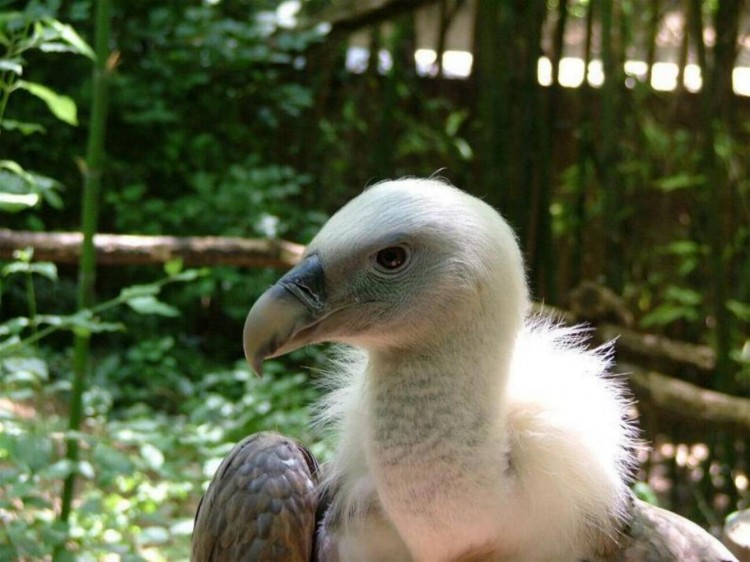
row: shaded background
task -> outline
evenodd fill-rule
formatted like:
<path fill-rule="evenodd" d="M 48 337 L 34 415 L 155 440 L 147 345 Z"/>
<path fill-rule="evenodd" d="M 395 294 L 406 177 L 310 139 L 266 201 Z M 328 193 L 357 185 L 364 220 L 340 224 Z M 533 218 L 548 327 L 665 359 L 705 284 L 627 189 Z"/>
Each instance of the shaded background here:
<path fill-rule="evenodd" d="M 555 1 L 467 0 L 274 1 L 231 0 L 153 2 L 114 2 L 111 47 L 117 62 L 111 82 L 99 230 L 112 233 L 237 236 L 307 242 L 329 215 L 366 185 L 391 177 L 440 175 L 497 207 L 518 231 L 536 298 L 569 309 L 571 292 L 585 280 L 610 289 L 619 312 L 607 321 L 711 348 L 709 368 L 672 373 L 704 388 L 746 398 L 750 389 L 750 151 L 750 20 L 746 2 L 721 0 L 559 0 Z M 240 327 L 250 304 L 281 271 L 217 266 L 191 283 L 166 289 L 162 298 L 181 313 L 178 317 L 142 316 L 127 308 L 109 314 L 128 330 L 95 337 L 93 374 L 87 396 L 85 463 L 69 546 L 82 559 L 185 559 L 191 516 L 202 487 L 231 443 L 253 430 L 275 428 L 315 443 L 316 452 L 325 455 L 330 446 L 310 429 L 306 406 L 318 393 L 309 383 L 317 374 L 300 365 L 323 364 L 320 350 L 303 350 L 256 381 L 241 361 Z M 2 359 L 3 411 L 0 458 L 7 500 L 0 500 L 0 551 L 24 560 L 46 556 L 56 507 L 61 424 L 69 391 L 69 337 L 57 334 L 40 346 Z M 89 59 L 64 53 L 34 51 L 25 56 L 23 77 L 71 97 L 80 109 L 76 128 L 57 121 L 37 98 L 21 92 L 11 97 L 4 117 L 41 125 L 45 132 L 1 131 L 0 155 L 54 181 L 42 206 L 0 216 L 3 228 L 39 231 L 77 231 L 91 86 Z M 644 437 L 655 446 L 639 476 L 661 503 L 717 530 L 728 512 L 748 504 L 746 434 L 741 428 L 678 416 L 640 404 Z M 88 41 L 93 35 L 92 1 L 0 2 L 0 13 L 19 9 L 69 22 Z M 48 315 L 74 310 L 76 269 L 61 264 L 57 281 L 35 277 L 33 305 Z M 122 266 L 99 269 L 96 294 L 101 301 L 117 295 L 123 287 L 160 278 L 159 268 Z M 28 279 L 5 270 L 0 321 L 29 315 Z M 0 169 L 0 191 L 21 192 L 28 187 Z M 645 358 L 640 367 L 659 370 Z"/>

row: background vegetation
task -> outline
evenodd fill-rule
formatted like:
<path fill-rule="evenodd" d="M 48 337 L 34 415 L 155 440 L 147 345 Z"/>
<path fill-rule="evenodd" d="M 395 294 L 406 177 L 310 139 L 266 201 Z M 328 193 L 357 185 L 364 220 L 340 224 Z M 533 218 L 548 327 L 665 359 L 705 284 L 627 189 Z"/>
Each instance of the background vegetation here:
<path fill-rule="evenodd" d="M 368 21 L 349 17 L 358 3 L 303 1 L 301 27 L 285 26 L 286 3 L 275 0 L 113 1 L 106 58 L 94 53 L 96 1 L 88 0 L 0 1 L 0 219 L 3 228 L 39 231 L 80 231 L 85 176 L 90 175 L 94 59 L 108 73 L 107 125 L 97 220 L 99 232 L 284 238 L 305 243 L 330 213 L 370 182 L 406 175 L 441 174 L 497 206 L 519 229 L 536 295 L 549 303 L 566 305 L 569 292 L 584 279 L 595 279 L 620 295 L 638 328 L 712 346 L 716 354 L 715 376 L 692 382 L 745 397 L 750 388 L 750 189 L 747 154 L 750 147 L 750 104 L 727 87 L 743 36 L 741 1 L 561 0 L 546 3 L 478 0 L 473 73 L 467 81 L 421 76 L 414 68 L 414 13 L 396 2 Z M 320 350 L 302 350 L 257 380 L 243 363 L 239 333 L 249 305 L 280 272 L 226 267 L 192 271 L 173 261 L 163 268 L 126 266 L 97 269 L 94 302 L 82 301 L 76 269 L 37 261 L 29 249 L 0 264 L 0 560 L 186 560 L 192 515 L 206 481 L 232 444 L 250 432 L 274 428 L 313 444 L 313 452 L 325 456 L 328 446 L 310 430 L 307 406 L 317 395 L 308 366 L 323 364 Z M 731 428 L 708 429 L 644 412 L 649 438 L 658 445 L 641 479 L 666 483 L 658 500 L 708 526 L 748 501 L 746 437 Z M 685 15 L 685 57 L 701 66 L 705 86 L 699 91 L 656 92 L 640 77 L 625 77 L 621 64 L 637 46 L 650 53 L 662 17 L 676 11 Z M 556 77 L 565 27 L 577 19 L 586 31 L 584 59 L 601 59 L 608 79 L 599 87 L 539 86 L 536 72 L 538 56 L 547 54 Z M 82 425 L 70 427 L 68 416 L 75 401 L 73 337 L 92 339 L 82 397 Z M 347 71 L 345 61 L 351 30 L 365 30 L 371 56 L 363 73 Z M 78 475 L 70 517 L 60 518 L 63 481 Z M 444 32 L 462 1 L 441 0 Z M 80 443 L 80 456 L 66 456 L 66 443 Z M 381 51 L 388 51 L 392 65 L 377 64 Z"/>

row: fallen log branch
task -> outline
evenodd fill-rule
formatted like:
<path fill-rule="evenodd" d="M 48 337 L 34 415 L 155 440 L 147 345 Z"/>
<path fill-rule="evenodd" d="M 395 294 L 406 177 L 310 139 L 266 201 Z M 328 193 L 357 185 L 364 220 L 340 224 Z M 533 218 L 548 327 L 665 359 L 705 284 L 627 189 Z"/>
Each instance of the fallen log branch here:
<path fill-rule="evenodd" d="M 661 371 L 672 374 L 679 374 L 680 378 L 692 379 L 696 382 L 709 382 L 715 371 L 715 354 L 711 347 L 679 341 L 659 335 L 651 334 L 643 334 L 623 326 L 606 323 L 592 323 L 594 344 L 601 344 L 615 339 L 616 360 L 631 363 L 648 365 L 656 371 Z M 546 305 L 536 305 L 536 311 L 553 317 L 568 324 L 587 323 L 592 322 L 570 312 Z"/>
<path fill-rule="evenodd" d="M 186 266 L 232 265 L 246 267 L 266 267 L 289 268 L 298 262 L 305 246 L 281 240 L 250 239 L 223 237 L 186 237 L 97 234 L 94 239 L 97 255 L 97 263 L 104 265 L 147 265 L 162 264 L 173 259 L 182 259 Z M 11 259 L 14 250 L 33 247 L 35 260 L 69 264 L 77 263 L 81 253 L 82 233 L 55 232 L 57 233 L 14 231 L 0 228 L 0 258 Z"/>
<path fill-rule="evenodd" d="M 623 359 L 638 364 L 646 364 L 656 371 L 679 373 L 680 378 L 698 383 L 708 382 L 707 378 L 714 374 L 716 360 L 714 351 L 710 347 L 679 342 L 662 336 L 640 333 L 630 329 L 634 323 L 634 318 L 621 296 L 607 287 L 593 281 L 584 281 L 569 294 L 569 308 L 577 322 L 583 321 L 590 323 L 597 327 L 597 337 L 601 342 L 617 339 L 618 359 Z"/>
<path fill-rule="evenodd" d="M 644 334 L 625 328 L 609 324 L 597 325 L 597 337 L 604 341 L 615 339 L 618 357 L 636 363 L 648 364 L 655 369 L 680 374 L 682 378 L 687 375 L 696 376 L 702 380 L 708 380 L 713 376 L 715 368 L 715 353 L 709 346 L 692 344 L 653 334 Z"/>
<path fill-rule="evenodd" d="M 737 397 L 706 389 L 690 383 L 629 364 L 618 363 L 618 370 L 628 372 L 630 383 L 637 398 L 675 417 L 696 421 L 727 425 L 750 431 L 750 399 Z"/>
<path fill-rule="evenodd" d="M 620 369 L 632 371 L 631 380 L 637 395 L 657 407 L 677 416 L 694 418 L 719 423 L 729 423 L 750 429 L 750 400 L 717 393 L 686 382 L 630 365 L 624 368 L 622 361 L 648 364 L 670 373 L 684 373 L 687 367 L 699 371 L 707 378 L 713 371 L 713 355 L 710 349 L 651 335 L 644 335 L 620 326 L 601 324 L 594 333 L 597 342 L 617 338 L 616 347 Z M 249 239 L 221 237 L 184 237 L 99 234 L 94 237 L 98 263 L 105 265 L 159 265 L 176 258 L 182 259 L 187 266 L 233 265 L 244 267 L 274 267 L 286 269 L 297 263 L 304 250 L 304 246 L 281 240 Z M 74 264 L 79 260 L 82 237 L 81 233 L 48 233 L 0 230 L 0 258 L 11 258 L 14 250 L 33 247 L 35 260 Z M 569 323 L 576 323 L 576 318 L 571 313 L 543 305 L 536 305 L 538 312 L 551 315 Z"/>

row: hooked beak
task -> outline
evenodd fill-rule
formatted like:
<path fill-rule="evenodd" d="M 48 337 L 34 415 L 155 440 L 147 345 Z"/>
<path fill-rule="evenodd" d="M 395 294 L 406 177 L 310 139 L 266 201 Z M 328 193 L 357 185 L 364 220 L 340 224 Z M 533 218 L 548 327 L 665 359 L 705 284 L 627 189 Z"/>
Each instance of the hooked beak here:
<path fill-rule="evenodd" d="M 255 302 L 246 319 L 243 332 L 243 344 L 245 357 L 257 374 L 262 374 L 262 363 L 266 358 L 279 356 L 311 343 L 315 325 L 325 317 L 326 301 L 325 278 L 320 258 L 313 253 L 288 272 L 271 287 Z"/>

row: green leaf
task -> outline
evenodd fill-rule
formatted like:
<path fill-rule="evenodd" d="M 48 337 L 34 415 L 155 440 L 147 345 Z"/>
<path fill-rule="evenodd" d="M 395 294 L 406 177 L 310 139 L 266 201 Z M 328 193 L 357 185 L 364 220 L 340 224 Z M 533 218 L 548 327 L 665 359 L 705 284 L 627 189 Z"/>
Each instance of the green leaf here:
<path fill-rule="evenodd" d="M 16 20 L 24 21 L 24 12 L 16 10 L 14 11 L 4 11 L 0 12 L 0 26 L 8 26 L 12 22 Z M 7 4 L 9 2 L 4 2 Z"/>
<path fill-rule="evenodd" d="M 141 455 L 150 469 L 157 470 L 163 466 L 165 458 L 161 450 L 152 444 L 148 443 L 144 443 L 140 449 Z"/>
<path fill-rule="evenodd" d="M 453 137 L 457 134 L 460 128 L 464 123 L 469 115 L 469 111 L 455 111 L 451 112 L 446 120 L 445 131 L 448 136 Z"/>
<path fill-rule="evenodd" d="M 0 160 L 0 170 L 6 170 L 11 173 L 22 178 L 25 182 L 29 183 L 33 183 L 33 176 L 28 172 L 23 169 L 17 162 L 9 160 Z"/>
<path fill-rule="evenodd" d="M 100 468 L 100 476 L 111 477 L 115 475 L 132 473 L 134 469 L 133 463 L 126 453 L 100 442 L 96 446 L 93 453 L 96 463 Z"/>
<path fill-rule="evenodd" d="M 26 196 L 30 194 L 41 198 L 55 208 L 62 208 L 62 200 L 56 192 L 62 186 L 59 182 L 51 178 L 24 170 L 17 162 L 9 160 L 0 160 L 0 185 L 4 185 L 6 190 L 3 194 L 15 195 L 16 197 L 5 197 L 6 201 L 11 209 L 18 204 L 19 199 L 17 196 Z M 27 197 L 27 203 L 31 201 L 31 197 Z"/>
<path fill-rule="evenodd" d="M 682 319 L 693 321 L 697 320 L 698 314 L 696 310 L 690 307 L 682 305 L 675 305 L 666 303 L 659 306 L 642 318 L 641 323 L 642 327 L 649 328 L 656 326 L 665 326 Z"/>
<path fill-rule="evenodd" d="M 69 459 L 62 459 L 46 467 L 42 471 L 43 475 L 48 478 L 59 479 L 61 480 L 67 477 L 75 471 L 75 466 Z"/>
<path fill-rule="evenodd" d="M 32 472 L 36 472 L 45 468 L 50 464 L 54 455 L 54 447 L 50 438 L 46 436 L 30 434 L 26 434 L 15 442 L 11 452 L 13 458 L 20 464 L 26 467 Z"/>
<path fill-rule="evenodd" d="M 50 262 L 37 262 L 30 264 L 31 272 L 46 278 L 50 280 L 55 281 L 58 279 L 57 274 L 57 269 L 55 264 Z"/>
<path fill-rule="evenodd" d="M 112 332 L 124 330 L 124 325 L 120 323 L 103 322 L 94 317 L 90 310 L 83 310 L 71 315 L 62 316 L 58 315 L 40 315 L 36 318 L 39 323 L 57 327 L 60 329 L 67 329 L 89 334 L 91 333 Z"/>
<path fill-rule="evenodd" d="M 473 156 L 473 152 L 471 147 L 467 141 L 462 138 L 455 138 L 454 144 L 460 155 L 464 160 L 471 160 Z"/>
<path fill-rule="evenodd" d="M 659 505 L 658 498 L 652 488 L 646 482 L 638 481 L 633 486 L 633 491 L 636 497 L 653 505 Z"/>
<path fill-rule="evenodd" d="M 170 281 L 181 282 L 185 282 L 192 281 L 200 277 L 207 275 L 207 269 L 190 269 L 181 272 L 171 277 L 170 276 Z"/>
<path fill-rule="evenodd" d="M 122 289 L 119 296 L 121 300 L 127 301 L 131 299 L 146 296 L 152 296 L 157 295 L 160 291 L 160 287 L 155 284 L 149 284 L 147 285 L 134 285 Z"/>
<path fill-rule="evenodd" d="M 70 25 L 64 24 L 57 20 L 49 19 L 45 22 L 56 31 L 58 32 L 61 39 L 71 46 L 74 52 L 86 56 L 92 60 L 96 60 L 96 56 L 93 50 L 78 34 Z"/>
<path fill-rule="evenodd" d="M 746 322 L 750 322 L 750 304 L 744 303 L 740 301 L 734 300 L 729 300 L 726 305 L 729 310 L 740 320 Z"/>
<path fill-rule="evenodd" d="M 42 543 L 48 546 L 61 545 L 65 543 L 69 535 L 67 523 L 59 521 L 54 521 L 51 525 L 45 526 L 41 529 L 41 533 Z M 54 558 L 56 562 L 76 562 L 76 558 L 70 551 L 65 551 L 61 553 L 56 552 Z"/>
<path fill-rule="evenodd" d="M 36 123 L 23 122 L 9 119 L 3 119 L 0 125 L 4 130 L 11 131 L 17 131 L 26 136 L 36 133 L 43 133 L 47 131 L 43 126 Z"/>
<path fill-rule="evenodd" d="M 152 296 L 143 296 L 141 297 L 136 297 L 126 300 L 127 304 L 136 312 L 140 314 L 152 314 L 169 317 L 175 317 L 180 315 L 179 310 L 159 300 Z"/>
<path fill-rule="evenodd" d="M 125 325 L 117 322 L 103 322 L 95 319 L 89 320 L 74 316 L 75 320 L 70 325 L 74 331 L 79 333 L 83 332 L 88 334 L 95 333 L 114 332 L 125 331 Z"/>
<path fill-rule="evenodd" d="M 22 262 L 26 264 L 31 263 L 32 259 L 33 259 L 34 249 L 33 247 L 28 247 L 27 247 L 14 250 L 12 255 L 13 259 L 19 262 Z"/>
<path fill-rule="evenodd" d="M 691 240 L 678 240 L 667 245 L 663 249 L 659 249 L 660 253 L 667 253 L 682 256 L 695 256 L 704 253 L 704 248 L 699 244 Z"/>
<path fill-rule="evenodd" d="M 84 461 L 77 462 L 77 473 L 83 477 L 83 478 L 91 480 L 95 477 L 95 471 L 92 464 L 88 461 Z"/>
<path fill-rule="evenodd" d="M 44 101 L 52 113 L 59 119 L 75 127 L 78 123 L 77 118 L 77 109 L 75 103 L 70 97 L 58 94 L 49 88 L 41 84 L 21 80 L 16 83 L 16 87 L 24 90 Z"/>
<path fill-rule="evenodd" d="M 702 301 L 703 297 L 701 293 L 684 287 L 670 286 L 665 290 L 665 299 L 678 303 L 687 307 L 697 307 Z"/>
<path fill-rule="evenodd" d="M 183 536 L 188 536 L 192 534 L 194 525 L 194 518 L 184 518 L 176 521 L 170 528 L 170 532 L 172 535 Z"/>
<path fill-rule="evenodd" d="M 660 179 L 655 182 L 655 186 L 660 190 L 665 192 L 669 192 L 681 189 L 685 189 L 702 185 L 705 180 L 704 176 L 692 174 L 686 172 Z"/>
<path fill-rule="evenodd" d="M 21 341 L 20 336 L 14 335 L 0 342 L 0 357 L 5 352 L 10 349 L 12 349 L 19 345 L 20 345 Z"/>
<path fill-rule="evenodd" d="M 22 75 L 23 71 L 23 67 L 18 59 L 0 59 L 0 71 L 8 71 L 18 75 Z"/>
<path fill-rule="evenodd" d="M 29 269 L 29 264 L 27 260 L 21 259 L 17 259 L 19 260 L 10 263 L 4 266 L 0 271 L 3 277 L 7 277 L 12 275 L 21 273 L 24 274 L 28 273 Z"/>
<path fill-rule="evenodd" d="M 152 526 L 141 530 L 136 538 L 139 545 L 154 544 L 165 544 L 169 542 L 170 538 L 169 532 L 166 528 L 158 526 Z"/>
<path fill-rule="evenodd" d="M 25 390 L 39 383 L 38 377 L 35 376 L 35 374 L 28 371 L 20 371 L 16 372 L 12 372 L 4 378 L 4 382 L 20 389 L 22 388 Z"/>
<path fill-rule="evenodd" d="M 174 277 L 178 275 L 183 269 L 183 261 L 181 258 L 177 258 L 168 261 L 165 263 L 164 268 L 165 273 L 170 277 Z"/>
<path fill-rule="evenodd" d="M 49 373 L 47 363 L 40 359 L 31 357 L 12 357 L 3 361 L 2 365 L 4 370 L 13 375 L 23 379 L 29 382 L 43 382 L 49 380 Z"/>
<path fill-rule="evenodd" d="M 39 49 L 43 52 L 55 52 L 59 53 L 70 52 L 77 53 L 77 50 L 66 43 L 62 42 L 46 41 L 39 46 Z"/>
<path fill-rule="evenodd" d="M 36 206 L 40 200 L 40 196 L 35 193 L 20 194 L 0 192 L 0 211 L 15 213 Z"/>
<path fill-rule="evenodd" d="M 6 337 L 12 335 L 18 334 L 30 325 L 29 319 L 25 317 L 16 317 L 0 324 L 0 336 Z"/>

